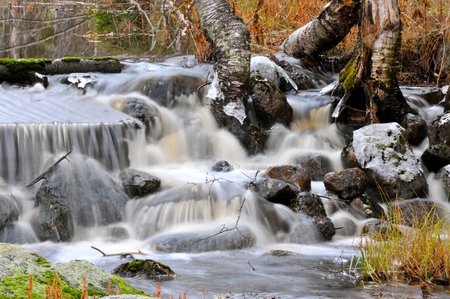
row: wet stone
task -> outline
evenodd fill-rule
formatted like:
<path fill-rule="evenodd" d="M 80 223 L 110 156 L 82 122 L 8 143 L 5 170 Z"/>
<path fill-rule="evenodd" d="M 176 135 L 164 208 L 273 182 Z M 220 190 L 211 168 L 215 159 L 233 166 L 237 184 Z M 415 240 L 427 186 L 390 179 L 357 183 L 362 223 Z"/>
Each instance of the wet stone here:
<path fill-rule="evenodd" d="M 269 201 L 275 203 L 283 204 L 289 207 L 292 201 L 296 198 L 299 191 L 294 185 L 285 182 L 280 180 L 267 178 L 269 179 L 261 179 L 255 182 L 251 187 L 263 197 Z"/>
<path fill-rule="evenodd" d="M 305 169 L 300 167 L 289 165 L 284 165 L 280 166 L 274 166 L 269 168 L 266 172 L 266 176 L 270 178 L 281 180 L 294 185 L 301 191 L 307 191 L 311 190 L 311 178 L 308 171 Z"/>
<path fill-rule="evenodd" d="M 408 142 L 412 145 L 420 145 L 420 144 L 427 136 L 427 124 L 425 120 L 421 117 L 420 116 L 409 113 L 405 116 L 402 126 L 407 129 L 406 130 L 408 139 Z"/>
<path fill-rule="evenodd" d="M 431 171 L 437 172 L 443 167 L 450 163 L 450 113 L 447 113 L 438 118 L 431 123 L 428 128 L 429 146 L 425 151 L 422 156 L 422 160 L 427 168 Z"/>
<path fill-rule="evenodd" d="M 310 173 L 311 180 L 318 181 L 322 181 L 326 173 L 333 171 L 333 167 L 332 163 L 330 159 L 322 155 L 318 154 L 310 153 L 311 154 L 306 154 L 296 158 L 293 160 L 293 164 L 299 165 L 302 168 L 306 169 Z"/>
<path fill-rule="evenodd" d="M 142 197 L 155 192 L 158 191 L 161 185 L 161 180 L 154 176 L 145 172 L 133 169 L 126 169 L 121 172 L 119 176 L 121 180 L 123 188 L 126 194 L 131 198 L 136 197 Z"/>
<path fill-rule="evenodd" d="M 166 280 L 173 279 L 177 274 L 168 266 L 159 262 L 149 259 L 141 260 L 140 258 L 135 260 L 122 264 L 115 268 L 112 273 L 124 277 L 132 278 L 133 277 L 143 277 L 147 279 Z"/>
<path fill-rule="evenodd" d="M 348 200 L 356 197 L 362 194 L 367 189 L 368 185 L 368 180 L 364 172 L 359 168 L 350 168 L 340 171 L 327 173 L 324 178 L 324 184 L 326 189 L 334 193 L 344 200 Z"/>
<path fill-rule="evenodd" d="M 223 160 L 215 163 L 212 167 L 212 171 L 219 172 L 229 172 L 233 170 L 233 166 L 228 162 L 224 160 Z"/>

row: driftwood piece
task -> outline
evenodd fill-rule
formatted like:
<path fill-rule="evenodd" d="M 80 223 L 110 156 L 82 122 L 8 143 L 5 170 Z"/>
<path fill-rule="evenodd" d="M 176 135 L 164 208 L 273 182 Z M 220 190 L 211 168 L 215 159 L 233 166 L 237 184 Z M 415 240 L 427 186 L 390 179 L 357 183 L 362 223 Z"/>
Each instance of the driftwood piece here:
<path fill-rule="evenodd" d="M 135 252 L 125 252 L 117 253 L 107 254 L 101 250 L 93 246 L 91 246 L 91 248 L 98 251 L 99 252 L 105 257 L 119 256 L 123 258 L 129 257 L 133 257 L 133 255 L 148 255 L 148 254 L 143 252 L 139 250 Z"/>
<path fill-rule="evenodd" d="M 69 156 L 72 151 L 70 149 L 67 153 L 55 162 L 49 167 L 41 174 L 37 177 L 31 182 L 24 187 L 28 187 L 27 188 L 32 186 L 38 182 L 43 179 L 47 179 L 56 168 L 60 162 L 61 162 Z"/>

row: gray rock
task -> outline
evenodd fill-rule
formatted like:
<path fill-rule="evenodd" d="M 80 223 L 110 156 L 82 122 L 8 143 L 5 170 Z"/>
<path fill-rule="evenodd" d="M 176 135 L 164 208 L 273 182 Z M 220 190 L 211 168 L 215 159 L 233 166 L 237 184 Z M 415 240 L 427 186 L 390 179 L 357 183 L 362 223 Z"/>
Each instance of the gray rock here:
<path fill-rule="evenodd" d="M 37 210 L 31 220 L 32 224 L 37 236 L 41 240 L 67 241 L 72 239 L 75 226 L 86 226 L 105 225 L 121 221 L 125 206 L 129 198 L 96 161 L 81 156 L 71 155 L 71 163 L 60 163 L 52 175 L 42 183 L 36 194 L 35 206 Z"/>
<path fill-rule="evenodd" d="M 256 243 L 256 238 L 250 230 L 244 227 L 240 227 L 237 229 L 226 230 L 222 232 L 216 231 L 211 231 L 200 233 L 177 233 L 159 236 L 152 239 L 151 243 L 155 248 L 156 250 L 164 252 L 201 252 L 221 250 L 231 250 L 247 248 L 252 246 Z"/>
<path fill-rule="evenodd" d="M 420 145 L 420 144 L 427 136 L 427 124 L 425 120 L 421 117 L 420 116 L 409 113 L 405 116 L 402 126 L 406 129 L 408 141 L 411 145 Z"/>
<path fill-rule="evenodd" d="M 154 176 L 145 172 L 133 169 L 126 169 L 121 172 L 119 176 L 122 183 L 123 188 L 126 194 L 132 198 L 135 197 L 142 197 L 155 192 L 160 188 L 161 184 L 161 180 Z"/>
<path fill-rule="evenodd" d="M 301 168 L 305 169 L 309 172 L 311 180 L 318 181 L 322 181 L 326 173 L 333 171 L 333 166 L 331 161 L 329 158 L 322 155 L 313 153 L 310 153 L 297 157 L 293 160 L 293 164 L 299 165 Z"/>
<path fill-rule="evenodd" d="M 283 204 L 289 207 L 291 203 L 297 196 L 299 192 L 298 188 L 293 185 L 280 180 L 268 178 L 266 179 L 261 179 L 255 182 L 251 187 L 263 197 L 269 201 L 275 203 Z"/>
<path fill-rule="evenodd" d="M 374 124 L 366 126 L 353 132 L 353 147 L 356 159 L 370 180 L 374 189 L 383 191 L 383 200 L 405 199 L 423 196 L 427 195 L 428 187 L 420 162 L 416 157 L 407 141 L 406 132 L 398 123 L 387 123 L 383 124 Z"/>
<path fill-rule="evenodd" d="M 410 226 L 414 224 L 423 223 L 427 218 L 427 221 L 435 222 L 440 219 L 439 209 L 433 201 L 425 199 L 416 198 L 408 200 L 400 201 L 396 201 L 391 204 L 389 208 L 389 212 L 392 218 L 393 211 L 397 210 L 400 211 L 400 219 L 395 220 L 402 224 Z"/>
<path fill-rule="evenodd" d="M 233 170 L 233 166 L 228 162 L 223 160 L 215 163 L 212 167 L 212 171 L 221 172 L 229 172 Z"/>
<path fill-rule="evenodd" d="M 440 181 L 442 185 L 442 186 L 446 191 L 448 196 L 449 194 L 450 196 L 450 164 L 444 167 L 438 172 L 437 177 Z"/>
<path fill-rule="evenodd" d="M 18 219 L 20 212 L 19 206 L 17 202 L 13 199 L 9 197 L 0 194 L 0 232 L 9 224 Z"/>
<path fill-rule="evenodd" d="M 450 164 L 450 113 L 447 113 L 435 120 L 430 124 L 428 128 L 429 146 L 425 151 L 422 156 L 422 160 L 428 169 L 428 170 L 436 172 L 446 165 Z"/>
<path fill-rule="evenodd" d="M 334 193 L 344 200 L 350 200 L 364 193 L 368 186 L 368 180 L 364 172 L 359 168 L 349 168 L 344 170 L 335 172 L 331 172 L 326 174 L 323 181 L 326 189 Z"/>

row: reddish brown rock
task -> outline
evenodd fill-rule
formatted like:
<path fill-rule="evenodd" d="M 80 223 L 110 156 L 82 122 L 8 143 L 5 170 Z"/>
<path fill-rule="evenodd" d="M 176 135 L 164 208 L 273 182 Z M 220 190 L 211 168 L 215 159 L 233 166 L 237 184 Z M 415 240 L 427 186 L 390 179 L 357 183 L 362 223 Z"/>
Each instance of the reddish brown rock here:
<path fill-rule="evenodd" d="M 269 168 L 266 173 L 266 176 L 270 178 L 276 179 L 292 184 L 298 188 L 302 191 L 307 191 L 311 190 L 311 178 L 308 171 L 303 168 L 289 165 L 285 165 L 281 166 L 274 166 Z"/>

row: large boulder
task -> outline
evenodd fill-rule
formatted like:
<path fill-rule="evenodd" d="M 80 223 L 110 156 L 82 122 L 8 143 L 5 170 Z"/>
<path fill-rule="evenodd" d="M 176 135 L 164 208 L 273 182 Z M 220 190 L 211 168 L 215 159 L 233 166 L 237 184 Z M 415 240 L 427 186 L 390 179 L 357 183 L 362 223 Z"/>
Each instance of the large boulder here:
<path fill-rule="evenodd" d="M 418 198 L 408 200 L 392 202 L 389 208 L 389 212 L 392 218 L 394 218 L 397 223 L 412 226 L 413 224 L 417 225 L 426 221 L 429 223 L 435 222 L 440 219 L 439 212 L 440 210 L 433 201 L 419 198 Z"/>
<path fill-rule="evenodd" d="M 329 158 L 319 154 L 313 153 L 309 153 L 298 156 L 294 159 L 293 163 L 304 169 L 308 170 L 311 180 L 318 181 L 322 181 L 326 173 L 334 171 L 333 164 Z"/>
<path fill-rule="evenodd" d="M 444 167 L 438 172 L 437 177 L 440 181 L 448 196 L 450 195 L 450 164 Z"/>
<path fill-rule="evenodd" d="M 352 144 L 355 156 L 360 166 L 364 171 L 371 182 L 373 187 L 381 193 L 383 200 L 406 199 L 424 196 L 427 194 L 428 186 L 420 162 L 414 154 L 407 140 L 406 132 L 398 123 L 386 123 L 382 124 L 374 124 L 363 127 L 353 132 L 353 142 Z"/>
<path fill-rule="evenodd" d="M 311 191 L 311 178 L 308 171 L 304 168 L 290 165 L 283 165 L 281 166 L 275 166 L 271 167 L 267 170 L 265 175 L 270 178 L 284 181 L 297 187 L 301 191 Z"/>
<path fill-rule="evenodd" d="M 31 220 L 34 231 L 40 240 L 67 241 L 72 239 L 76 226 L 88 227 L 98 225 L 105 225 L 121 221 L 125 206 L 129 198 L 96 161 L 82 156 L 71 155 L 71 163 L 60 163 L 51 175 L 40 186 L 36 194 L 35 206 L 37 209 Z"/>
<path fill-rule="evenodd" d="M 431 123 L 428 128 L 429 146 L 425 151 L 422 156 L 422 160 L 428 169 L 428 170 L 436 172 L 443 167 L 448 164 L 450 164 L 450 113 L 447 113 L 438 118 Z"/>
<path fill-rule="evenodd" d="M 293 113 L 292 108 L 287 101 L 283 93 L 271 82 L 266 79 L 260 78 L 252 78 L 252 106 L 257 119 L 260 126 L 266 129 L 270 129 L 275 123 L 280 123 L 286 126 L 288 126 L 292 119 Z"/>
<path fill-rule="evenodd" d="M 114 269 L 112 273 L 118 275 L 122 277 L 142 277 L 147 279 L 166 280 L 173 279 L 176 274 L 170 267 L 159 262 L 149 259 L 141 260 L 143 259 L 138 259 L 120 265 Z"/>
<path fill-rule="evenodd" d="M 17 202 L 13 199 L 9 197 L 2 195 L 0 195 L 0 232 L 9 224 L 18 219 L 20 212 L 19 206 Z"/>
<path fill-rule="evenodd" d="M 133 169 L 126 169 L 121 171 L 119 176 L 122 183 L 123 188 L 126 194 L 132 198 L 135 197 L 142 197 L 155 192 L 160 188 L 161 184 L 161 180 L 154 176 L 145 172 Z"/>
<path fill-rule="evenodd" d="M 326 174 L 323 181 L 326 189 L 334 193 L 339 196 L 339 198 L 346 200 L 350 200 L 358 196 L 363 194 L 368 187 L 368 180 L 364 172 L 359 168 L 349 168 L 341 171 L 331 172 Z"/>
<path fill-rule="evenodd" d="M 111 290 L 120 290 L 120 294 L 126 294 L 147 295 L 143 292 L 138 290 L 117 276 L 111 275 L 86 261 L 72 261 L 68 263 L 62 263 L 53 265 L 41 256 L 29 250 L 13 244 L 0 243 L 0 298 L 27 298 L 28 294 L 28 286 L 29 276 L 32 275 L 32 288 L 33 298 L 46 298 L 46 292 L 47 284 L 52 284 L 55 274 L 58 276 L 58 287 L 62 292 L 62 298 L 66 298 L 73 299 L 81 297 L 83 280 L 86 278 L 88 291 L 89 295 L 99 297 L 106 296 L 108 292 L 107 287 L 109 281 Z"/>

